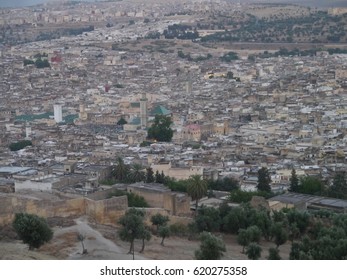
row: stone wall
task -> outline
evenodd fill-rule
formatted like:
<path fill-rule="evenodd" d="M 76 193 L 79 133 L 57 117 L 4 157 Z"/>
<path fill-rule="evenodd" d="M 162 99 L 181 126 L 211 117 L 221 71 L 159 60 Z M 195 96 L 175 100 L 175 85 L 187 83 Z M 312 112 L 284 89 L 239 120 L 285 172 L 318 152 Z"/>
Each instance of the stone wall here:
<path fill-rule="evenodd" d="M 156 190 L 152 190 L 147 188 L 143 188 L 136 186 L 128 186 L 127 189 L 128 192 L 131 192 L 138 195 L 143 197 L 151 207 L 160 208 L 164 208 L 164 197 L 165 193 L 169 193 L 170 192 L 169 190 L 165 192 L 165 191 L 160 192 Z"/>
<path fill-rule="evenodd" d="M 34 214 L 41 216 L 45 218 L 57 216 L 64 217 L 84 215 L 85 213 L 85 198 L 79 198 L 68 200 L 54 201 L 42 200 L 38 200 L 25 198 L 13 197 L 4 197 L 0 198 L 0 224 L 6 224 L 11 223 L 16 213 L 22 212 Z"/>
<path fill-rule="evenodd" d="M 91 217 L 95 222 L 103 224 L 114 224 L 124 214 L 127 209 L 127 196 L 115 197 L 108 199 L 96 201 L 83 197 L 71 199 L 53 201 L 47 200 L 42 200 L 25 198 L 21 198 L 13 196 L 0 197 L 0 225 L 8 224 L 12 222 L 16 213 L 24 212 L 38 215 L 45 218 L 52 217 L 73 217 L 87 215 Z"/>
<path fill-rule="evenodd" d="M 118 197 L 113 197 L 109 199 L 99 200 L 97 201 L 86 198 L 85 200 L 86 206 L 86 215 L 87 215 L 96 222 L 102 224 L 115 224 L 121 216 L 123 216 L 128 207 L 128 203 L 127 196 L 122 196 Z"/>

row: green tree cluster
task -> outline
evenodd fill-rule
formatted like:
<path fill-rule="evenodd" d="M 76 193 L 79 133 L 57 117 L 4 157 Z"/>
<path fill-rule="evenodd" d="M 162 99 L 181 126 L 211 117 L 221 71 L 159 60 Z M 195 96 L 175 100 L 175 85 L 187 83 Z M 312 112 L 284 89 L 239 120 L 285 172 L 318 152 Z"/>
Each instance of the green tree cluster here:
<path fill-rule="evenodd" d="M 154 121 L 152 125 L 148 130 L 148 139 L 155 139 L 156 141 L 163 142 L 170 142 L 173 136 L 173 131 L 171 128 L 172 122 L 171 117 L 162 115 L 156 115 Z"/>
<path fill-rule="evenodd" d="M 346 172 L 342 171 L 344 172 L 337 172 L 334 177 L 333 180 L 332 184 L 328 192 L 329 196 L 341 199 L 347 199 L 347 185 Z"/>
<path fill-rule="evenodd" d="M 320 219 L 319 215 L 316 215 L 310 230 L 297 241 L 293 242 L 290 254 L 290 259 L 299 260 L 307 259 L 320 260 L 347 260 L 347 214 L 338 214 L 334 213 L 328 221 L 325 217 Z"/>
<path fill-rule="evenodd" d="M 10 144 L 9 147 L 11 151 L 17 151 L 22 149 L 28 146 L 32 146 L 32 142 L 29 140 L 23 140 L 13 143 Z"/>
<path fill-rule="evenodd" d="M 153 225 L 157 227 L 157 232 L 159 232 L 159 227 L 166 226 L 169 220 L 169 217 L 167 216 L 165 216 L 159 213 L 156 214 L 151 217 L 152 226 Z"/>
<path fill-rule="evenodd" d="M 198 260 L 217 260 L 221 259 L 226 251 L 226 248 L 224 243 L 222 239 L 221 239 L 209 232 L 204 232 L 200 234 L 200 239 L 201 243 L 199 249 L 195 251 L 195 258 Z"/>
<path fill-rule="evenodd" d="M 124 163 L 124 161 L 121 157 L 117 157 L 116 163 L 113 167 L 112 174 L 113 179 L 117 182 L 124 183 L 130 183 L 141 182 L 146 181 L 147 177 L 147 172 L 149 172 L 150 171 L 139 164 L 137 164 L 129 165 Z"/>
<path fill-rule="evenodd" d="M 290 180 L 290 184 L 289 191 L 307 194 L 316 195 L 326 195 L 328 194 L 324 183 L 319 177 L 313 176 L 304 176 L 299 178 L 297 177 L 295 169 L 292 169 Z"/>
<path fill-rule="evenodd" d="M 275 193 L 271 192 L 261 191 L 243 191 L 238 189 L 230 192 L 229 197 L 228 196 L 229 201 L 236 203 L 245 203 L 250 202 L 254 195 L 255 196 L 259 196 L 264 197 L 267 199 L 272 197 L 275 196 Z"/>
<path fill-rule="evenodd" d="M 143 240 L 143 245 L 141 251 L 143 251 L 145 246 L 144 240 L 149 240 L 151 235 L 150 236 L 150 231 L 146 227 L 144 223 L 144 212 L 134 208 L 130 208 L 125 214 L 125 215 L 120 218 L 118 222 L 121 226 L 121 228 L 118 233 L 121 240 L 125 241 L 130 243 L 130 248 L 128 253 L 134 254 L 134 243 L 135 239 Z"/>
<path fill-rule="evenodd" d="M 24 243 L 29 245 L 29 251 L 35 248 L 39 248 L 41 246 L 45 243 L 51 240 L 53 236 L 53 232 L 49 226 L 44 218 L 38 216 L 33 214 L 23 213 L 16 213 L 12 225 L 19 237 Z"/>
<path fill-rule="evenodd" d="M 207 180 L 208 188 L 209 189 L 221 191 L 229 191 L 238 190 L 240 187 L 239 182 L 238 180 L 231 177 L 224 177 L 223 179 L 211 180 Z"/>
<path fill-rule="evenodd" d="M 109 198 L 116 196 L 122 196 L 126 195 L 128 200 L 128 207 L 137 207 L 146 208 L 150 207 L 146 200 L 141 196 L 134 193 L 132 193 L 120 190 L 115 190 L 109 194 L 108 197 Z"/>
<path fill-rule="evenodd" d="M 191 197 L 194 202 L 195 200 L 195 213 L 197 213 L 198 205 L 198 201 L 202 198 L 207 194 L 207 181 L 203 179 L 202 178 L 200 175 L 193 175 L 188 179 L 187 192 Z"/>
<path fill-rule="evenodd" d="M 272 192 L 271 191 L 271 185 L 270 187 L 271 182 L 271 178 L 268 170 L 266 167 L 262 167 L 262 168 L 258 170 L 258 182 L 257 187 L 258 191 Z"/>
<path fill-rule="evenodd" d="M 220 57 L 220 59 L 221 61 L 230 62 L 234 60 L 238 60 L 239 58 L 237 53 L 233 52 L 229 52 Z"/>

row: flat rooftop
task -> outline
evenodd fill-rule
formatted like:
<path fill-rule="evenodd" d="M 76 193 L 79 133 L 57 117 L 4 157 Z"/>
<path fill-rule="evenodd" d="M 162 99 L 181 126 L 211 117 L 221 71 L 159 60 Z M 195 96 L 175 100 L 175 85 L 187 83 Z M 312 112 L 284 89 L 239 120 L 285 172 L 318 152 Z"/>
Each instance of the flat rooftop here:
<path fill-rule="evenodd" d="M 7 166 L 4 166 L 0 167 L 0 176 L 1 174 L 1 173 L 10 174 L 15 174 L 27 171 L 32 169 L 32 167 L 17 167 Z"/>
<path fill-rule="evenodd" d="M 347 209 L 347 200 L 338 199 L 334 198 L 323 197 L 311 195 L 306 194 L 294 193 L 289 192 L 289 193 L 282 194 L 268 199 L 268 201 L 278 201 L 283 203 L 292 204 L 306 203 L 308 207 L 310 205 L 315 205 L 320 206 L 326 208 L 338 208 Z"/>

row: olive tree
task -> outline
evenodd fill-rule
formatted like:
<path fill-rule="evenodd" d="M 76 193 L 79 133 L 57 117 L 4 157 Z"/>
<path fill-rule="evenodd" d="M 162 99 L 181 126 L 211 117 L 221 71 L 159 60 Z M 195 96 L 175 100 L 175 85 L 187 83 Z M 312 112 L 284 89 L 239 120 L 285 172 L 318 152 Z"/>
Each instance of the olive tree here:
<path fill-rule="evenodd" d="M 45 219 L 34 214 L 22 213 L 16 213 L 14 220 L 12 225 L 19 237 L 24 243 L 29 245 L 29 251 L 35 248 L 39 248 L 41 246 L 46 242 L 50 241 L 53 236 L 53 232 L 47 223 Z"/>

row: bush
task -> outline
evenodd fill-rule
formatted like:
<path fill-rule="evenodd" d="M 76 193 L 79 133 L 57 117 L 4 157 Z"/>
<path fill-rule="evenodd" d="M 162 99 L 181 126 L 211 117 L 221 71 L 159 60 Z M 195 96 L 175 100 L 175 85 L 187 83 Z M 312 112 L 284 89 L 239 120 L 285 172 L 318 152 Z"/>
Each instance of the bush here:
<path fill-rule="evenodd" d="M 23 240 L 24 243 L 29 245 L 29 250 L 36 248 L 38 248 L 46 242 L 50 241 L 53 237 L 53 233 L 51 229 L 48 225 L 45 219 L 33 214 L 17 213 L 13 222 L 13 227 L 21 240 Z"/>
<path fill-rule="evenodd" d="M 221 223 L 220 215 L 219 210 L 211 207 L 205 207 L 203 206 L 197 210 L 198 214 L 195 218 L 195 222 L 198 232 L 208 231 L 209 232 L 214 232 L 219 231 Z"/>
<path fill-rule="evenodd" d="M 216 260 L 221 259 L 221 258 L 224 254 L 225 251 L 226 253 L 226 248 L 224 243 L 223 240 L 212 234 L 208 232 L 204 232 L 200 234 L 200 239 L 201 243 L 199 249 L 195 251 L 195 256 L 197 260 Z"/>
<path fill-rule="evenodd" d="M 28 140 L 21 140 L 23 141 L 14 142 L 16 143 L 11 143 L 9 147 L 11 151 L 17 151 L 22 149 L 28 146 L 31 146 L 32 144 L 32 142 Z"/>
<path fill-rule="evenodd" d="M 229 199 L 230 201 L 236 203 L 245 203 L 250 202 L 253 196 L 261 196 L 266 198 L 267 199 L 275 195 L 275 194 L 263 191 L 249 191 L 235 190 L 230 192 Z"/>

